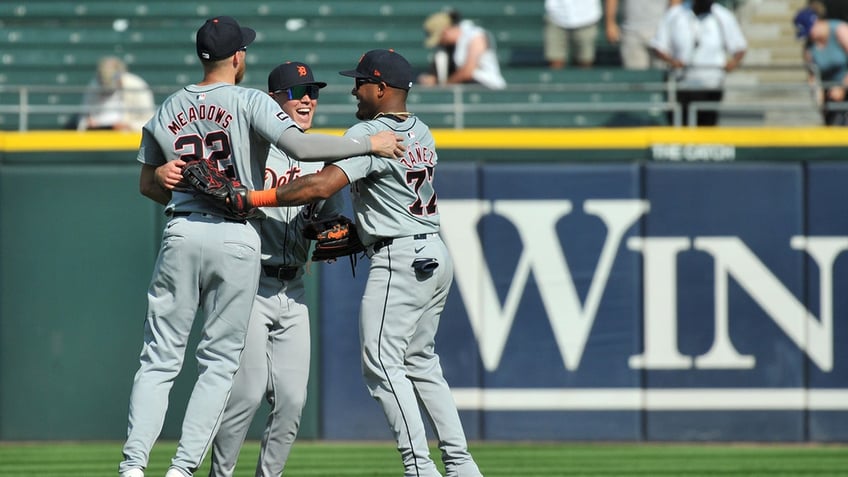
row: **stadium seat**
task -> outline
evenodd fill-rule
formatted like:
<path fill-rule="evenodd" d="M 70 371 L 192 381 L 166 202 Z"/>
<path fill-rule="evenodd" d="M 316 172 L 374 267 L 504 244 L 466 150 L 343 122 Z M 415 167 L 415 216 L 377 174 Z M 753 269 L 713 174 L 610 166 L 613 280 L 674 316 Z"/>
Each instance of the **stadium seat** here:
<path fill-rule="evenodd" d="M 423 19 L 447 5 L 436 1 L 341 0 L 270 2 L 266 0 L 179 2 L 168 0 L 124 2 L 58 0 L 51 2 L 1 2 L 0 10 L 3 26 L 0 38 L 4 67 L 0 72 L 0 87 L 45 87 L 30 89 L 31 105 L 76 105 L 81 101 L 82 88 L 92 79 L 100 57 L 116 54 L 152 86 L 158 103 L 179 86 L 200 79 L 199 61 L 194 51 L 194 32 L 206 18 L 224 13 L 257 30 L 257 41 L 250 46 L 245 86 L 265 89 L 267 72 L 282 61 L 297 60 L 311 63 L 317 78 L 330 84 L 321 94 L 322 107 L 315 124 L 324 127 L 347 127 L 352 123 L 355 100 L 350 94 L 351 80 L 338 75 L 339 70 L 352 68 L 363 52 L 375 48 L 394 48 L 408 58 L 417 72 L 427 69 L 433 52 L 424 47 Z M 659 120 L 660 115 L 610 110 L 574 113 L 578 104 L 644 104 L 647 112 L 653 104 L 663 101 L 662 71 L 632 72 L 606 66 L 590 70 L 549 71 L 540 56 L 544 10 L 543 2 L 520 2 L 516 0 L 468 0 L 456 5 L 463 14 L 494 33 L 505 77 L 510 85 L 508 91 L 489 91 L 478 88 L 413 88 L 408 104 L 434 127 L 531 125 L 572 127 L 615 123 L 617 118 L 634 122 Z M 37 114 L 28 125 L 54 126 L 63 119 Z M 2 113 L 0 129 L 18 128 L 18 115 Z M 4 92 L 4 104 L 16 104 L 18 95 Z M 572 104 L 558 112 L 543 110 L 553 104 Z M 487 108 L 507 104 L 504 113 L 492 114 Z M 457 104 L 471 108 L 465 114 Z"/>

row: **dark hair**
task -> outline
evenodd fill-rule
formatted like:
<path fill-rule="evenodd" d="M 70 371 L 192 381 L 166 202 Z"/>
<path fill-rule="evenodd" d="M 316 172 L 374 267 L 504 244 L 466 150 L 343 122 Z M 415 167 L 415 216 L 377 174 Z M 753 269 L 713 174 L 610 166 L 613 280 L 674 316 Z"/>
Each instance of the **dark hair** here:
<path fill-rule="evenodd" d="M 693 0 L 692 7 L 693 12 L 697 15 L 702 15 L 710 12 L 713 4 L 715 0 Z"/>
<path fill-rule="evenodd" d="M 461 13 L 457 10 L 455 9 L 451 9 L 446 11 L 446 12 L 449 16 L 451 21 L 451 24 L 454 25 L 458 24 L 462 19 Z"/>

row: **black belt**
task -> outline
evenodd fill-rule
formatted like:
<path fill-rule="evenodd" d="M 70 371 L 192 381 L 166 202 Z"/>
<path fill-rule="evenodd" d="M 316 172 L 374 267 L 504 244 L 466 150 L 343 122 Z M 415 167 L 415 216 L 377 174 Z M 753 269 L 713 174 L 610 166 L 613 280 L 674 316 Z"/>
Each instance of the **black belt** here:
<path fill-rule="evenodd" d="M 208 213 L 200 212 L 175 211 L 170 213 L 171 217 L 187 217 L 195 213 L 216 217 L 228 222 L 244 224 L 246 223 L 246 220 L 242 220 Z"/>
<path fill-rule="evenodd" d="M 276 266 L 270 265 L 263 265 L 262 267 L 266 275 L 270 277 L 276 278 L 281 281 L 289 281 L 295 278 L 297 274 L 299 268 L 297 267 Z"/>
<path fill-rule="evenodd" d="M 396 238 L 390 237 L 384 238 L 374 242 L 371 246 L 373 253 L 377 253 L 381 249 L 393 243 Z M 427 238 L 429 234 L 427 233 L 415 234 L 417 235 L 412 236 L 413 240 L 423 240 Z"/>

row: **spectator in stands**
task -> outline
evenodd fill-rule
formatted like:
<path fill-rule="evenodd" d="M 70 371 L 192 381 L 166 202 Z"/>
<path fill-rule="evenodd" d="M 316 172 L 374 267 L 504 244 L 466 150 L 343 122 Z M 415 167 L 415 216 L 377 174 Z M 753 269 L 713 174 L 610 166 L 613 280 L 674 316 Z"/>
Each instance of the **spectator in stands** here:
<path fill-rule="evenodd" d="M 142 78 L 128 71 L 125 63 L 117 57 L 109 56 L 101 59 L 98 63 L 96 76 L 87 87 L 82 104 L 84 109 L 77 124 L 77 129 L 81 131 L 94 129 L 128 131 L 141 131 L 145 123 L 152 117 L 155 107 L 153 94 L 148 85 Z"/>
<path fill-rule="evenodd" d="M 830 109 L 834 103 L 846 103 L 846 87 L 848 87 L 848 24 L 841 20 L 827 19 L 826 8 L 821 2 L 815 0 L 810 2 L 808 7 L 801 9 L 794 18 L 797 38 L 805 40 L 803 55 L 809 74 L 809 82 L 814 92 L 817 102 L 821 108 L 824 122 L 828 125 L 848 125 L 848 110 Z"/>
<path fill-rule="evenodd" d="M 677 82 L 677 100 L 682 108 L 684 124 L 688 124 L 689 107 L 692 102 L 708 102 L 717 103 L 722 100 L 724 91 L 724 80 L 727 73 L 737 68 L 745 55 L 747 43 L 734 13 L 713 0 L 692 0 L 691 4 L 687 2 L 670 8 L 664 15 L 651 44 L 651 48 L 659 58 L 669 65 Z M 698 109 L 696 124 L 700 126 L 715 126 L 718 122 L 718 110 Z"/>
<path fill-rule="evenodd" d="M 424 44 L 429 48 L 435 48 L 433 71 L 419 76 L 418 83 L 425 86 L 467 83 L 476 83 L 491 89 L 502 89 L 506 87 L 506 82 L 501 73 L 494 36 L 490 32 L 468 20 L 463 20 L 459 12 L 455 10 L 434 13 L 427 18 L 423 25 L 427 37 Z"/>
<path fill-rule="evenodd" d="M 616 0 L 605 0 L 605 32 L 608 41 L 613 44 L 618 44 L 622 63 L 625 69 L 643 70 L 651 68 L 663 68 L 663 62 L 653 55 L 650 50 L 649 44 L 665 11 L 671 6 L 679 4 L 682 0 Z M 619 4 L 623 4 L 620 28 L 618 22 Z"/>
<path fill-rule="evenodd" d="M 587 68 L 592 66 L 595 62 L 598 31 L 598 25 L 602 16 L 601 0 L 545 0 L 544 55 L 551 69 L 562 69 L 568 64 L 569 56 L 573 56 L 576 64 L 580 67 Z"/>

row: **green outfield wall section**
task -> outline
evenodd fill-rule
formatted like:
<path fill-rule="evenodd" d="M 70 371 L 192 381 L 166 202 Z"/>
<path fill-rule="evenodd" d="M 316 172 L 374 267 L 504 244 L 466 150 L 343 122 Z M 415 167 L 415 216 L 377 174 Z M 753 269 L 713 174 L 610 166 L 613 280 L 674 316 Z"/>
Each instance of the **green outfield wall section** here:
<path fill-rule="evenodd" d="M 135 159 L 138 137 L 96 133 L 92 136 L 39 135 L 24 139 L 28 147 L 4 149 L 0 158 L 0 315 L 0 440 L 85 439 L 120 439 L 126 436 L 128 399 L 141 348 L 147 291 L 163 225 L 162 208 L 138 193 L 139 165 Z M 175 440 L 180 434 L 180 422 L 196 373 L 196 362 L 190 353 L 171 393 L 171 407 L 161 436 Z M 305 411 L 301 435 L 308 438 L 317 434 L 317 408 L 311 402 Z M 256 417 L 250 435 L 258 439 L 265 418 Z M 199 328 L 195 327 L 191 344 L 196 344 Z"/>
<path fill-rule="evenodd" d="M 138 194 L 139 165 L 135 158 L 140 136 L 124 132 L 63 132 L 0 133 L 0 440 L 121 439 L 126 435 L 128 398 L 141 346 L 147 287 L 158 249 L 163 220 L 162 207 Z M 665 161 L 687 163 L 741 161 L 845 161 L 848 144 L 848 131 L 834 128 L 796 129 L 692 129 L 640 128 L 636 129 L 525 130 L 435 130 L 434 134 L 442 161 L 492 161 L 522 163 L 554 161 Z M 181 417 L 196 374 L 196 361 L 189 355 L 171 394 L 171 408 L 161 437 L 173 439 L 179 437 Z M 313 352 L 313 374 L 300 437 L 319 437 L 317 353 Z M 311 267 L 307 280 L 310 305 L 316 309 L 318 266 Z M 252 424 L 251 438 L 258 438 L 266 406 Z M 317 347 L 317 330 L 313 329 L 313 345 Z"/>

